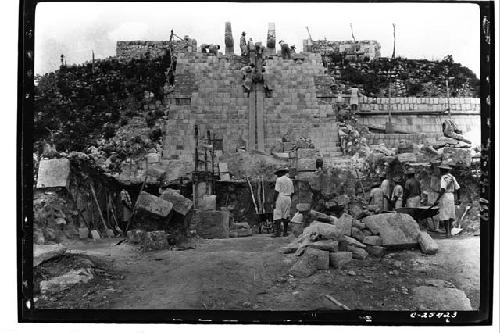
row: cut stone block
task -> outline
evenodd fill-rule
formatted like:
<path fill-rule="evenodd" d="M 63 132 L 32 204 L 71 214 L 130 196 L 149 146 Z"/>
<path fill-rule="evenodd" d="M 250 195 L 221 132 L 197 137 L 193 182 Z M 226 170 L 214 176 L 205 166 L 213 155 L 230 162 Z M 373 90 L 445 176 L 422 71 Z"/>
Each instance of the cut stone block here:
<path fill-rule="evenodd" d="M 320 156 L 319 155 L 316 149 L 310 148 L 298 148 L 297 151 L 297 156 L 299 160 L 302 159 L 315 159 Z"/>
<path fill-rule="evenodd" d="M 361 242 L 364 240 L 365 236 L 365 235 L 361 230 L 356 227 L 352 227 L 351 232 L 351 236 L 357 240 Z"/>
<path fill-rule="evenodd" d="M 419 227 L 415 220 L 409 214 L 393 213 L 385 213 L 365 217 L 363 221 L 373 234 L 378 235 L 382 238 L 382 245 L 387 246 L 402 246 L 417 245 L 418 241 L 418 236 L 420 232 Z"/>
<path fill-rule="evenodd" d="M 78 229 L 79 233 L 79 238 L 82 239 L 88 239 L 89 235 L 89 229 L 87 227 L 83 227 Z"/>
<path fill-rule="evenodd" d="M 363 240 L 363 243 L 368 245 L 377 246 L 381 246 L 382 244 L 382 238 L 379 236 L 365 236 Z"/>
<path fill-rule="evenodd" d="M 197 235 L 203 238 L 229 238 L 229 225 L 230 213 L 226 211 L 207 211 L 195 210 L 191 223 L 190 229 L 195 230 Z"/>
<path fill-rule="evenodd" d="M 136 203 L 136 214 L 139 215 L 142 213 L 154 216 L 160 218 L 166 218 L 170 213 L 172 209 L 173 205 L 171 202 L 162 199 L 143 191 L 139 196 Z"/>
<path fill-rule="evenodd" d="M 307 248 L 303 254 L 293 266 L 290 270 L 291 274 L 297 277 L 307 277 L 313 274 L 318 270 L 325 270 L 329 268 L 329 252 L 323 251 L 317 249 Z"/>
<path fill-rule="evenodd" d="M 160 198 L 173 204 L 172 209 L 178 213 L 185 216 L 192 208 L 193 204 L 191 200 L 181 195 L 178 191 L 171 189 L 165 189 L 165 191 L 161 194 Z"/>
<path fill-rule="evenodd" d="M 439 248 L 437 243 L 431 237 L 428 233 L 424 232 L 420 232 L 419 235 L 418 240 L 422 253 L 427 254 L 435 254 L 437 253 Z"/>
<path fill-rule="evenodd" d="M 37 188 L 67 187 L 69 185 L 70 167 L 70 163 L 69 159 L 62 158 L 64 159 L 59 159 L 41 160 L 38 169 Z"/>
<path fill-rule="evenodd" d="M 343 214 L 338 220 L 333 223 L 340 228 L 342 234 L 344 235 L 351 236 L 352 232 L 352 223 L 353 219 L 351 215 L 347 214 Z"/>
<path fill-rule="evenodd" d="M 352 245 L 357 247 L 364 248 L 366 247 L 366 245 L 360 242 L 355 239 L 348 236 L 344 236 L 343 239 L 343 241 L 347 242 L 348 245 Z"/>
<path fill-rule="evenodd" d="M 353 245 L 347 245 L 347 251 L 352 252 L 352 258 L 355 259 L 363 260 L 368 256 L 368 252 L 366 251 L 362 248 L 357 247 Z"/>
<path fill-rule="evenodd" d="M 306 245 L 307 247 L 322 250 L 322 251 L 337 252 L 338 250 L 338 241 L 330 240 L 321 240 Z"/>
<path fill-rule="evenodd" d="M 53 258 L 61 255 L 65 253 L 67 248 L 61 244 L 49 245 L 36 245 L 36 243 L 33 247 L 33 267 L 37 266 L 43 262 Z"/>
<path fill-rule="evenodd" d="M 297 168 L 299 171 L 308 170 L 316 170 L 316 159 L 311 159 L 301 158 L 303 159 L 299 159 L 297 164 Z"/>
<path fill-rule="evenodd" d="M 91 238 L 95 240 L 96 240 L 101 238 L 99 232 L 96 230 L 91 230 Z"/>
<path fill-rule="evenodd" d="M 329 253 L 330 265 L 337 269 L 339 269 L 352 260 L 352 252 L 331 252 L 333 253 Z"/>
<path fill-rule="evenodd" d="M 205 195 L 199 200 L 197 209 L 205 211 L 215 211 L 216 209 L 216 195 Z"/>

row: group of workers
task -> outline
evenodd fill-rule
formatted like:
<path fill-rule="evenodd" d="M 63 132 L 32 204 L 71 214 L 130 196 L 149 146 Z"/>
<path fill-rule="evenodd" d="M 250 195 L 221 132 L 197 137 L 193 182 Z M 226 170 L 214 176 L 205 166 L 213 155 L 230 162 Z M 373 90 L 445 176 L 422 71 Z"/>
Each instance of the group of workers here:
<path fill-rule="evenodd" d="M 415 178 L 415 171 L 412 167 L 405 172 L 406 178 L 403 184 L 403 179 L 398 176 L 391 179 L 382 174 L 382 182 L 375 182 L 370 192 L 369 204 L 374 205 L 377 211 L 392 211 L 402 207 L 415 208 L 419 208 L 423 200 L 420 182 Z M 452 224 L 455 219 L 455 205 L 459 203 L 460 198 L 459 185 L 456 179 L 451 173 L 452 167 L 444 162 L 437 167 L 440 171 L 440 187 L 437 196 L 433 202 L 428 202 L 431 207 L 438 206 L 439 210 L 438 219 L 444 227 L 447 237 L 451 237 Z M 455 191 L 457 198 L 457 202 L 455 202 Z"/>

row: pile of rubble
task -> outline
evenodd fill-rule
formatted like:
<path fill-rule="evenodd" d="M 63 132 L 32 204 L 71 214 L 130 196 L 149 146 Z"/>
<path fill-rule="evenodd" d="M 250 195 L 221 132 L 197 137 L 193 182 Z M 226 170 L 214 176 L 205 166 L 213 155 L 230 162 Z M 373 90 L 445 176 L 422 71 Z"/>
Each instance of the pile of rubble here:
<path fill-rule="evenodd" d="M 298 259 L 290 270 L 291 274 L 300 277 L 307 277 L 319 270 L 329 269 L 329 267 L 340 268 L 353 259 L 364 260 L 369 256 L 376 257 L 383 257 L 387 251 L 410 248 L 420 246 L 421 251 L 426 254 L 435 254 L 439 250 L 436 242 L 425 232 L 420 231 L 417 223 L 410 215 L 397 213 L 383 213 L 364 217 L 361 221 L 354 219 L 349 214 L 344 214 L 339 218 L 332 216 L 321 216 L 322 221 L 314 220 L 311 224 L 304 228 L 302 233 L 292 242 L 283 249 L 284 254 L 293 253 Z"/>

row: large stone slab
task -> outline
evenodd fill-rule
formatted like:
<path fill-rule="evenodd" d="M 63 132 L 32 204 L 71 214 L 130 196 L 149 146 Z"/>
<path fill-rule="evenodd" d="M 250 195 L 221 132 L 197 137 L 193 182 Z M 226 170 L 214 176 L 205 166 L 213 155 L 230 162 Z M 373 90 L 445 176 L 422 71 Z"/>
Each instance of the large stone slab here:
<path fill-rule="evenodd" d="M 334 224 L 340 228 L 342 234 L 344 235 L 351 236 L 353 219 L 351 215 L 347 214 L 344 213 L 338 220 L 336 220 Z"/>
<path fill-rule="evenodd" d="M 307 277 L 313 274 L 318 270 L 325 270 L 329 268 L 329 252 L 323 251 L 317 249 L 307 248 L 304 253 L 292 267 L 290 270 L 291 274 L 297 277 Z"/>
<path fill-rule="evenodd" d="M 330 264 L 332 266 L 337 269 L 339 269 L 352 260 L 352 252 L 333 252 L 329 254 Z"/>
<path fill-rule="evenodd" d="M 317 249 L 324 251 L 333 252 L 337 252 L 338 250 L 338 241 L 330 240 L 321 240 L 306 245 L 306 247 Z"/>
<path fill-rule="evenodd" d="M 173 204 L 160 198 L 143 191 L 138 197 L 136 204 L 136 213 L 139 214 L 143 213 L 155 216 L 161 218 L 166 218 L 170 213 L 173 207 Z"/>
<path fill-rule="evenodd" d="M 52 245 L 33 245 L 33 266 L 35 267 L 43 262 L 59 256 L 65 253 L 67 248 L 60 244 L 56 244 Z"/>
<path fill-rule="evenodd" d="M 191 222 L 190 229 L 195 231 L 197 235 L 203 238 L 229 238 L 229 225 L 230 213 L 226 211 L 205 211 L 195 210 Z"/>
<path fill-rule="evenodd" d="M 301 158 L 303 159 L 299 159 L 297 163 L 297 168 L 299 171 L 310 170 L 316 170 L 316 159 Z"/>
<path fill-rule="evenodd" d="M 419 233 L 418 242 L 422 253 L 427 254 L 435 254 L 437 253 L 439 248 L 438 245 L 431 237 L 427 232 L 421 232 Z"/>
<path fill-rule="evenodd" d="M 363 220 L 369 230 L 375 235 L 379 235 L 382 239 L 382 245 L 387 246 L 410 246 L 417 245 L 418 241 L 418 237 L 420 232 L 419 227 L 415 220 L 409 214 L 393 213 L 385 213 L 365 217 Z"/>
<path fill-rule="evenodd" d="M 413 298 L 418 310 L 447 311 L 468 311 L 472 310 L 470 300 L 462 290 L 451 288 L 442 288 L 427 286 L 420 286 L 413 289 L 414 294 Z"/>
<path fill-rule="evenodd" d="M 38 169 L 37 188 L 67 187 L 69 185 L 70 167 L 70 163 L 69 159 L 62 158 L 64 159 L 51 159 L 41 160 Z"/>
<path fill-rule="evenodd" d="M 193 205 L 193 202 L 189 199 L 181 195 L 178 191 L 171 189 L 166 189 L 160 196 L 160 198 L 173 204 L 173 210 L 180 214 L 185 216 L 191 209 Z"/>
<path fill-rule="evenodd" d="M 307 237 L 312 240 L 314 238 L 319 239 L 317 240 L 324 239 L 330 239 L 337 240 L 341 239 L 342 235 L 340 228 L 334 225 L 328 223 L 324 223 L 315 221 L 308 226 L 309 227 L 304 228 L 303 235 Z"/>

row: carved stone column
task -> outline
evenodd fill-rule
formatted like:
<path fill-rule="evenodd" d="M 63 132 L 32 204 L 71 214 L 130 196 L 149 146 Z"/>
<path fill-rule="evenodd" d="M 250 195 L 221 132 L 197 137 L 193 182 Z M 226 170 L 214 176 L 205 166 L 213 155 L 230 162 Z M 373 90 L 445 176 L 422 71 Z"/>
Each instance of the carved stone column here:
<path fill-rule="evenodd" d="M 234 41 L 232 33 L 231 24 L 230 22 L 226 22 L 225 25 L 225 55 L 233 55 L 234 53 Z"/>
<path fill-rule="evenodd" d="M 266 48 L 266 55 L 275 55 L 276 53 L 276 36 L 275 23 L 268 23 L 268 30 Z"/>

